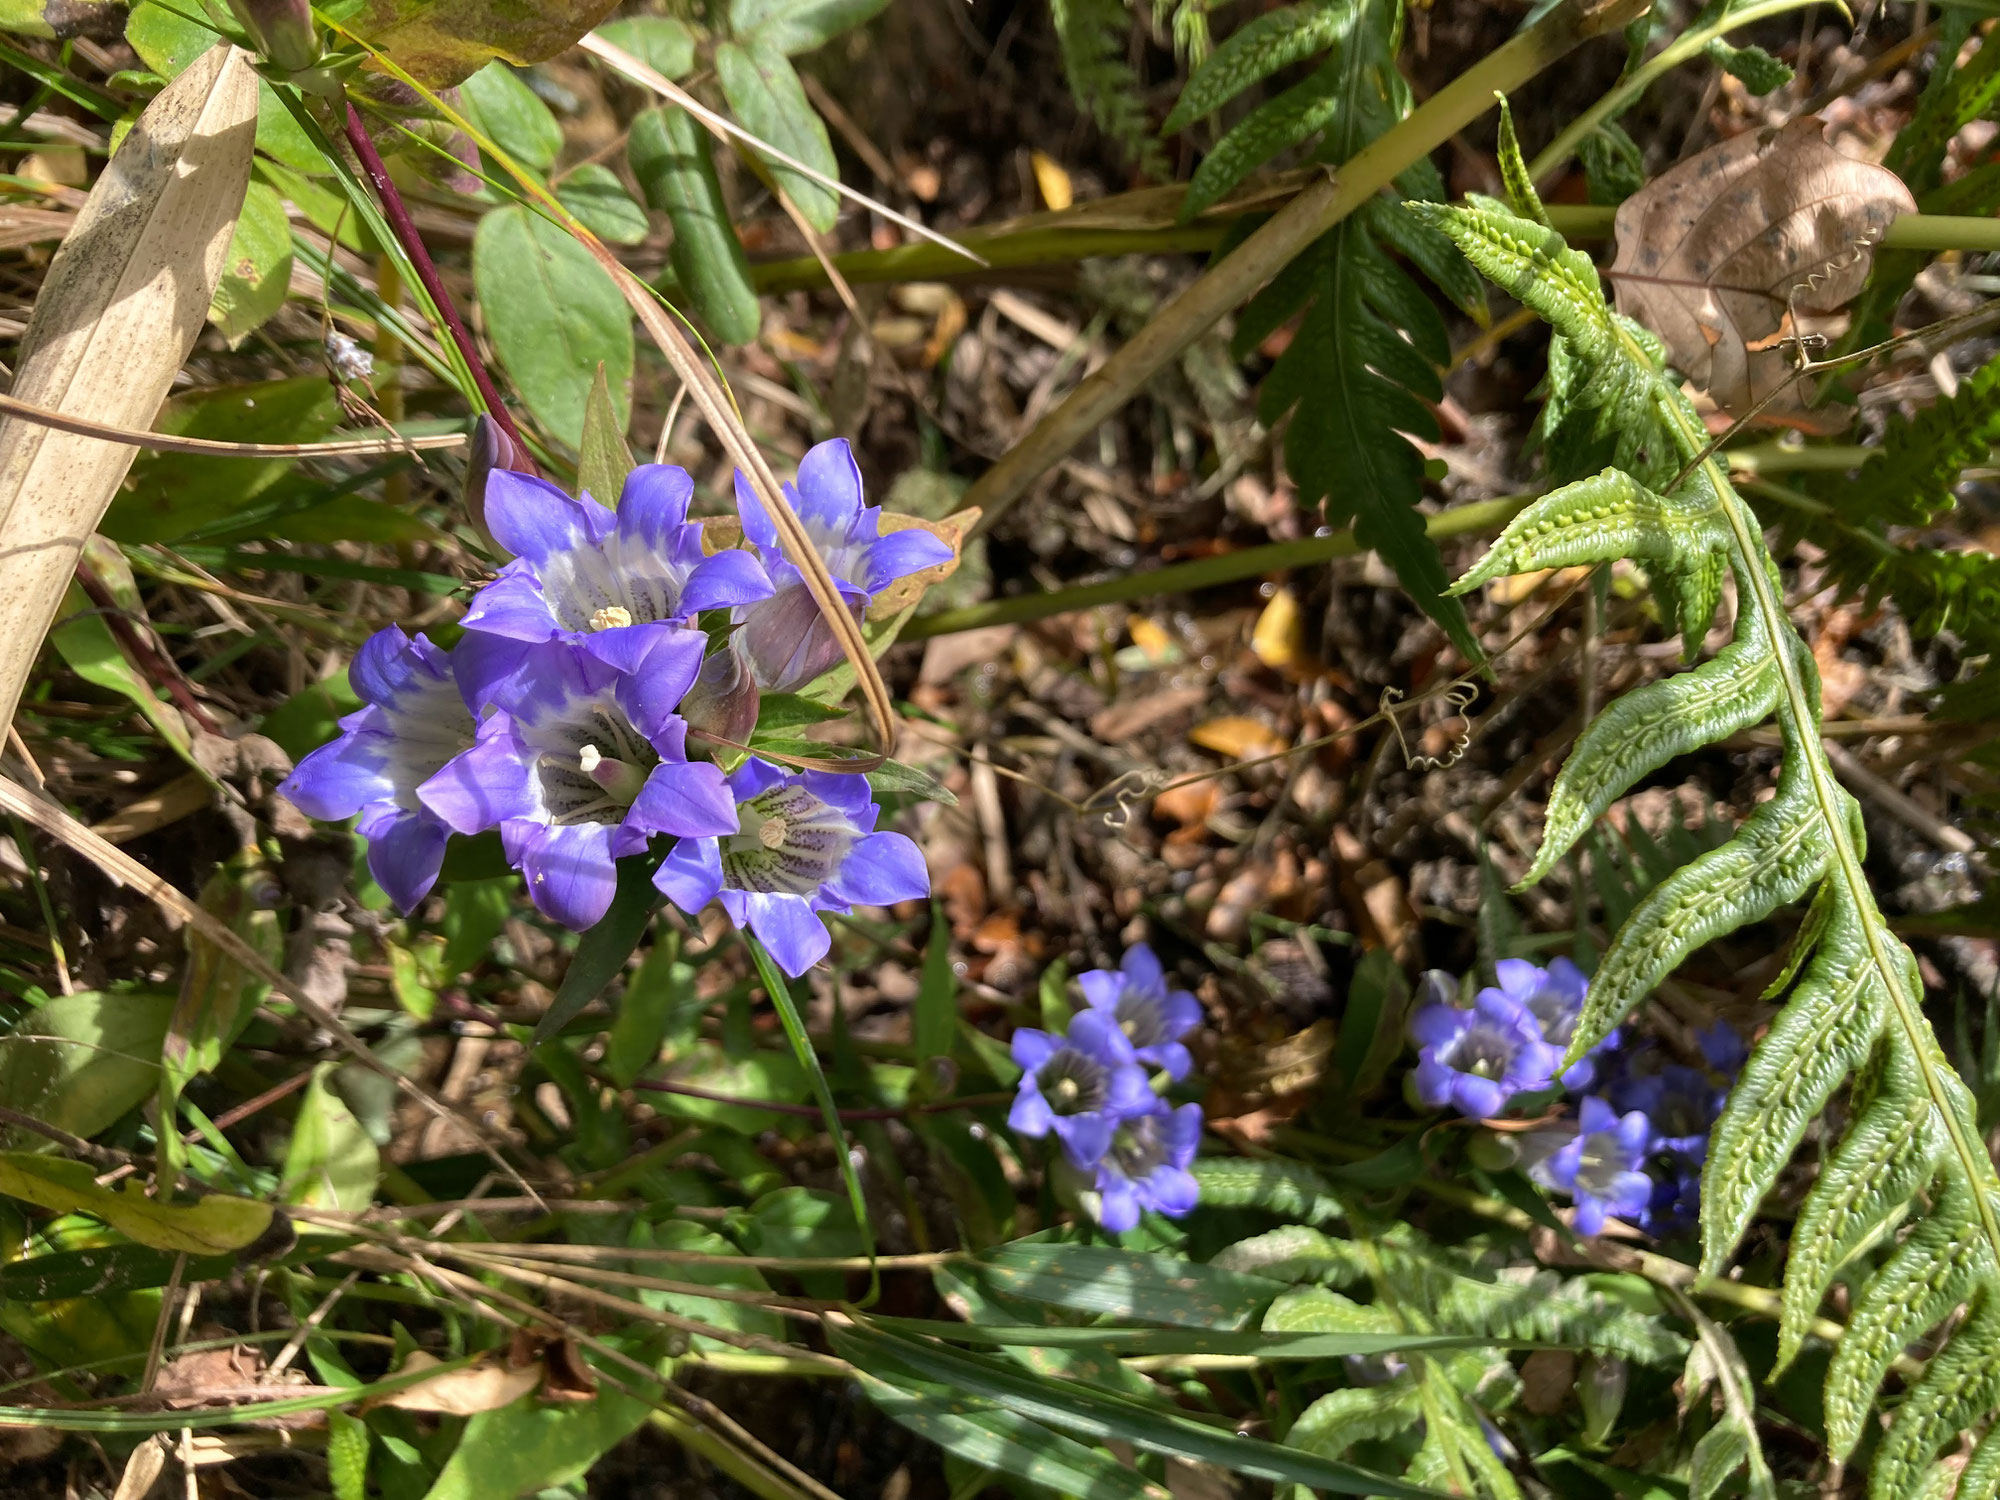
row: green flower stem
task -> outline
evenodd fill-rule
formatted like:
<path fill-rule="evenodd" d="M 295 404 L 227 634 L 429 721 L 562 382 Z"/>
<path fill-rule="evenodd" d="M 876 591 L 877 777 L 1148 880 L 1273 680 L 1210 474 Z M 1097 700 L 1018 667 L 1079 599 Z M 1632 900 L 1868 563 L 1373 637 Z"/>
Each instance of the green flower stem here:
<path fill-rule="evenodd" d="M 1496 95 L 1522 86 L 1587 39 L 1619 27 L 1643 10 L 1643 0 L 1615 0 L 1594 4 L 1569 0 L 1456 78 L 1403 121 L 1339 167 L 1338 172 L 1301 191 L 1234 250 L 1163 306 L 1131 340 L 1082 382 L 971 487 L 964 502 L 983 511 L 975 532 L 987 531 L 1036 480 L 1123 405 L 1153 375 L 1233 309 L 1241 305 L 1308 246 L 1391 184 L 1395 177 L 1493 108 Z"/>
<path fill-rule="evenodd" d="M 989 278 L 996 272 L 1067 264 L 1098 257 L 1209 253 L 1221 245 L 1239 218 L 1270 212 L 1261 207 L 1235 216 L 1206 218 L 1194 225 L 1120 228 L 1064 227 L 1060 215 L 1041 215 L 1035 224 L 963 234 L 960 241 L 990 262 L 987 268 L 968 269 L 963 258 L 930 243 L 917 243 L 883 251 L 857 251 L 831 256 L 832 263 L 850 284 Z M 2000 251 L 2000 219 L 1907 213 L 1895 221 L 1882 241 L 1884 248 L 1934 251 Z M 825 288 L 831 285 L 823 263 L 810 256 L 759 262 L 751 266 L 753 285 L 761 295 Z M 1614 208 L 1585 205 L 1548 205 L 1550 223 L 1570 241 L 1610 239 L 1613 231 Z M 1101 215 L 1117 198 L 1069 211 L 1079 216 Z"/>
<path fill-rule="evenodd" d="M 1529 178 L 1539 183 L 1568 161 L 1584 139 L 1643 95 L 1652 84 L 1674 68 L 1701 54 L 1711 41 L 1762 20 L 1814 4 L 1817 0 L 1762 0 L 1758 3 L 1735 9 L 1708 26 L 1686 32 L 1623 79 L 1580 116 L 1576 117 L 1528 166 Z"/>
<path fill-rule="evenodd" d="M 915 640 L 993 625 L 1023 623 L 1073 611 L 1170 593 L 1189 592 L 1359 553 L 1362 549 L 1350 529 L 1328 535 L 1272 544 L 1112 578 L 1100 583 L 1009 598 L 913 619 L 901 632 L 900 640 Z M 1426 518 L 1426 533 L 1435 539 L 1499 530 L 1535 497 L 1528 494 L 1460 505 Z"/>

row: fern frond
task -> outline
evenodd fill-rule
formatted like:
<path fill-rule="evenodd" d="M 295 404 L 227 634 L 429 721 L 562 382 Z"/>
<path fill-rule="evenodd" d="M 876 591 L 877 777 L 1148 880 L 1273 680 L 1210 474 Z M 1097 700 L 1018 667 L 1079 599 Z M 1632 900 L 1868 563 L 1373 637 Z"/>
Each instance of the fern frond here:
<path fill-rule="evenodd" d="M 1255 18 L 1232 34 L 1191 78 L 1160 131 L 1171 135 L 1217 110 L 1246 89 L 1290 65 L 1327 50 L 1353 24 L 1363 8 L 1358 0 L 1317 0 L 1313 3 L 1285 7 Z"/>
<path fill-rule="evenodd" d="M 1568 350 L 1562 397 L 1573 411 L 1614 409 L 1641 434 L 1641 462 L 1624 485 L 1600 475 L 1589 515 L 1579 517 L 1577 487 L 1559 490 L 1527 509 L 1474 578 L 1536 559 L 1543 536 L 1580 557 L 1680 545 L 1666 566 L 1683 571 L 1721 557 L 1736 582 L 1740 625 L 1727 653 L 1687 676 L 1712 686 L 1699 722 L 1670 732 L 1656 721 L 1677 700 L 1650 689 L 1608 712 L 1572 755 L 1557 841 L 1574 838 L 1590 816 L 1666 755 L 1767 715 L 1776 718 L 1785 748 L 1776 788 L 1726 844 L 1686 865 L 1644 898 L 1619 929 L 1596 974 L 1568 1056 L 1578 1059 L 1696 947 L 1817 891 L 1801 977 L 1732 1093 L 1711 1143 L 1703 1184 L 1704 1270 L 1717 1275 L 1810 1124 L 1835 1090 L 1863 1069 L 1856 1121 L 1829 1155 L 1804 1209 L 1817 1241 L 1788 1267 L 1783 1336 L 1793 1350 L 1841 1258 L 1905 1214 L 1913 1225 L 1860 1286 L 1852 1319 L 1829 1370 L 1825 1402 L 1831 1450 L 1846 1458 L 1893 1357 L 1968 1300 L 1982 1308 L 2000 1294 L 2000 1180 L 1976 1130 L 1970 1093 L 1947 1062 L 1921 1010 L 1922 986 L 1913 954 L 1888 930 L 1863 873 L 1864 838 L 1856 802 L 1837 782 L 1819 739 L 1819 687 L 1811 656 L 1791 623 L 1758 521 L 1707 451 L 1707 431 L 1649 350 L 1612 316 L 1590 264 L 1547 228 L 1487 203 L 1464 208 L 1413 207 L 1453 238 L 1478 268 L 1550 323 Z M 1929 1484 L 1930 1464 L 1965 1393 L 1935 1373 L 1917 1384 L 1870 1477 L 1873 1500 L 1906 1500 Z M 1705 1488 L 1742 1457 L 1739 1438 L 1718 1437 L 1699 1464 Z M 1953 1368 L 1991 1348 L 1992 1324 L 1975 1315 L 1946 1346 L 1976 1327 L 1981 1342 L 1953 1359 Z M 1650 493 L 1691 519 L 1667 527 L 1657 506 L 1642 527 L 1629 507 L 1651 507 Z"/>
<path fill-rule="evenodd" d="M 1324 1393 L 1305 1409 L 1286 1434 L 1286 1444 L 1334 1458 L 1342 1457 L 1355 1443 L 1390 1438 L 1414 1426 L 1423 1416 L 1421 1397 L 1416 1381 L 1406 1375 L 1379 1386 L 1346 1387 Z"/>
<path fill-rule="evenodd" d="M 1431 406 L 1443 396 L 1438 370 L 1449 355 L 1449 335 L 1437 308 L 1382 247 L 1415 248 L 1414 261 L 1439 267 L 1455 258 L 1449 244 L 1391 200 L 1377 199 L 1351 215 L 1293 261 L 1249 304 L 1238 326 L 1237 349 L 1246 352 L 1303 309 L 1297 332 L 1264 382 L 1257 405 L 1261 422 L 1273 429 L 1291 413 L 1285 439 L 1286 463 L 1304 501 L 1321 503 L 1330 524 L 1352 521 L 1358 540 L 1388 561 L 1408 592 L 1445 630 L 1468 660 L 1482 657 L 1461 605 L 1443 595 L 1448 578 L 1416 507 L 1422 495 L 1423 459 L 1403 434 L 1434 442 L 1439 432 Z M 1308 83 L 1326 120 L 1319 158 L 1335 164 L 1346 161 L 1401 120 L 1410 108 L 1411 94 L 1394 61 L 1401 20 L 1399 0 L 1354 0 L 1354 21 L 1334 35 L 1328 62 Z M 1435 173 L 1405 173 L 1404 190 L 1439 191 Z M 1301 120 L 1260 112 L 1243 124 L 1267 120 Z M 1462 283 L 1446 290 L 1464 295 L 1470 287 Z"/>
<path fill-rule="evenodd" d="M 1229 130 L 1203 158 L 1191 178 L 1178 215 L 1186 223 L 1224 197 L 1249 174 L 1279 154 L 1309 139 L 1327 126 L 1341 107 L 1338 66 L 1329 62 L 1299 83 L 1264 103 Z"/>
<path fill-rule="evenodd" d="M 1147 175 L 1161 179 L 1169 175 L 1165 156 L 1151 128 L 1144 102 L 1141 82 L 1127 58 L 1133 19 L 1121 0 L 1050 0 L 1063 70 L 1074 98 L 1106 135 L 1117 142 Z"/>

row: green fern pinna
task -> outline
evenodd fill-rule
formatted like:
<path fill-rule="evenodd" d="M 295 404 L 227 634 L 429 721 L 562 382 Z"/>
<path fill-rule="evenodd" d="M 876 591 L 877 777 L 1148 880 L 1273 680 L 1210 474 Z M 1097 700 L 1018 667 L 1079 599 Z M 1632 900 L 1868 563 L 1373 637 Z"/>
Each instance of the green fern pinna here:
<path fill-rule="evenodd" d="M 1525 510 L 1455 590 L 1461 593 L 1502 574 L 1636 558 L 1672 605 L 1690 657 L 1708 630 L 1726 569 L 1738 595 L 1732 642 L 1688 673 L 1640 688 L 1609 707 L 1585 732 L 1552 791 L 1544 844 L 1528 878 L 1540 879 L 1618 795 L 1675 756 L 1775 717 L 1785 744 L 1776 790 L 1726 843 L 1664 881 L 1631 913 L 1602 960 L 1568 1056 L 1577 1060 L 1690 953 L 1721 935 L 1807 897 L 1811 903 L 1784 978 L 1785 1006 L 1747 1066 L 1713 1135 L 1703 1181 L 1704 1272 L 1720 1275 L 1765 1195 L 1832 1094 L 1852 1079 L 1848 1127 L 1827 1155 L 1797 1220 L 1783 1290 L 1780 1365 L 1796 1357 L 1833 1275 L 1908 1217 L 1914 1224 L 1856 1289 L 1851 1317 L 1831 1361 L 1824 1398 L 1829 1451 L 1842 1461 L 1855 1455 L 1881 1382 L 1896 1355 L 1964 1303 L 1970 1312 L 1903 1399 L 1870 1462 L 1870 1496 L 1893 1500 L 1944 1494 L 1954 1466 L 1938 1461 L 1940 1446 L 2000 1403 L 2000 1180 L 1976 1128 L 1973 1100 L 1926 1022 L 1915 956 L 1888 930 L 1863 872 L 1864 832 L 1857 803 L 1836 781 L 1819 740 L 1820 691 L 1812 655 L 1786 615 L 1780 580 L 1755 516 L 1708 450 L 1708 434 L 1645 332 L 1607 307 L 1594 266 L 1546 224 L 1507 123 L 1501 139 L 1513 209 L 1485 198 L 1460 208 L 1418 202 L 1410 208 L 1450 237 L 1483 274 L 1546 320 L 1555 334 L 1550 422 L 1614 443 L 1618 467 L 1553 491 Z M 1993 1429 L 1957 1474 L 1958 1500 L 1984 1500 L 2000 1491 L 2000 1428 Z"/>

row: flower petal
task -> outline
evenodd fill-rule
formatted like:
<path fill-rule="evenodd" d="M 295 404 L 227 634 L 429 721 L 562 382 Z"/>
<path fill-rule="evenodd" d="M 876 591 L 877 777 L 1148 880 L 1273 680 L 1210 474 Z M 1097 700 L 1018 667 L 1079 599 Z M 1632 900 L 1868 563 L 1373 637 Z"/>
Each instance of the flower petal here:
<path fill-rule="evenodd" d="M 695 915 L 708 906 L 721 890 L 723 878 L 718 840 L 710 838 L 683 838 L 676 843 L 654 874 L 653 885 L 684 913 Z"/>
<path fill-rule="evenodd" d="M 1009 1127 L 1019 1135 L 1035 1138 L 1046 1136 L 1054 1126 L 1055 1118 L 1052 1110 L 1038 1090 L 1024 1086 L 1011 1105 L 1008 1120 Z"/>
<path fill-rule="evenodd" d="M 450 832 L 439 819 L 425 812 L 407 812 L 376 829 L 368 839 L 367 860 L 371 875 L 401 913 L 408 915 L 432 889 L 440 870 Z"/>
<path fill-rule="evenodd" d="M 1161 1166 L 1145 1180 L 1145 1193 L 1155 1211 L 1176 1218 L 1186 1215 L 1198 1204 L 1200 1188 L 1193 1175 L 1184 1169 L 1172 1166 Z"/>
<path fill-rule="evenodd" d="M 871 596 L 901 578 L 950 561 L 953 555 L 951 547 L 939 538 L 922 528 L 911 527 L 889 533 L 870 545 L 864 553 L 864 575 L 858 580 Z"/>
<path fill-rule="evenodd" d="M 1091 1009 L 1076 1013 L 1071 1020 L 1068 1035 L 1069 1043 L 1102 1063 L 1129 1064 L 1134 1055 L 1132 1044 L 1114 1020 L 1102 1011 Z"/>
<path fill-rule="evenodd" d="M 546 916 L 572 930 L 583 931 L 596 924 L 609 908 L 616 891 L 616 867 L 610 850 L 612 828 L 604 823 L 549 827 L 523 849 L 521 866 L 532 901 Z"/>
<path fill-rule="evenodd" d="M 531 563 L 518 559 L 506 567 L 493 581 L 477 591 L 461 622 L 465 628 L 532 643 L 549 640 L 562 632 Z"/>
<path fill-rule="evenodd" d="M 803 897 L 786 893 L 751 893 L 747 902 L 748 926 L 786 974 L 795 978 L 803 974 L 828 952 L 832 942 L 825 924 Z"/>
<path fill-rule="evenodd" d="M 1089 970 L 1078 975 L 1076 981 L 1089 1007 L 1096 1010 L 1109 1011 L 1115 1009 L 1125 985 L 1124 975 L 1117 970 Z"/>
<path fill-rule="evenodd" d="M 1082 1168 L 1094 1167 L 1104 1156 L 1111 1143 L 1114 1126 L 1112 1119 L 1103 1112 L 1094 1112 L 1054 1117 L 1053 1127 L 1067 1155 L 1074 1164 Z"/>
<path fill-rule="evenodd" d="M 721 770 L 711 762 L 663 761 L 653 769 L 627 813 L 627 821 L 650 832 L 671 834 L 683 838 L 704 838 L 735 833 L 741 825 L 736 802 L 727 789 Z"/>
<path fill-rule="evenodd" d="M 1039 1068 L 1059 1049 L 1060 1043 L 1046 1031 L 1034 1028 L 1020 1028 L 1014 1032 L 1011 1041 L 1011 1055 L 1015 1063 L 1030 1075 Z"/>
<path fill-rule="evenodd" d="M 643 464 L 632 469 L 624 482 L 617 508 L 617 532 L 655 550 L 670 552 L 680 527 L 685 524 L 693 488 L 692 478 L 684 468 L 664 464 Z"/>
<path fill-rule="evenodd" d="M 687 614 L 754 603 L 772 597 L 776 589 L 764 567 L 752 553 L 743 548 L 731 548 L 702 559 L 691 571 L 682 589 L 680 607 Z"/>
<path fill-rule="evenodd" d="M 776 527 L 746 476 L 739 469 L 734 476 L 735 496 L 740 519 L 745 537 L 759 548 L 779 549 L 779 539 Z"/>
<path fill-rule="evenodd" d="M 581 504 L 544 479 L 508 470 L 493 470 L 487 480 L 484 520 L 496 540 L 511 553 L 538 562 L 555 553 L 580 547 L 589 539 Z"/>
<path fill-rule="evenodd" d="M 1116 1233 L 1125 1233 L 1137 1227 L 1140 1215 L 1138 1196 L 1130 1182 L 1122 1176 L 1106 1172 L 1100 1179 L 1100 1196 L 1099 1221 L 1104 1228 Z"/>
<path fill-rule="evenodd" d="M 900 901 L 924 899 L 930 892 L 928 871 L 921 851 L 910 838 L 892 831 L 870 834 L 858 840 L 825 888 L 841 900 L 862 905 L 887 906 Z"/>
<path fill-rule="evenodd" d="M 395 787 L 385 772 L 388 742 L 379 734 L 358 735 L 349 733 L 307 754 L 277 790 L 309 817 L 325 821 L 340 821 L 356 815 L 365 804 L 392 796 Z"/>
<path fill-rule="evenodd" d="M 533 773 L 528 752 L 510 732 L 493 733 L 453 759 L 416 789 L 417 798 L 455 832 L 471 834 L 490 828 L 508 819 L 534 817 L 540 808 L 532 783 Z"/>
<path fill-rule="evenodd" d="M 864 506 L 862 479 L 847 439 L 835 438 L 811 447 L 801 460 L 797 471 L 798 509 L 802 522 L 815 523 L 837 536 L 844 536 L 850 523 Z"/>

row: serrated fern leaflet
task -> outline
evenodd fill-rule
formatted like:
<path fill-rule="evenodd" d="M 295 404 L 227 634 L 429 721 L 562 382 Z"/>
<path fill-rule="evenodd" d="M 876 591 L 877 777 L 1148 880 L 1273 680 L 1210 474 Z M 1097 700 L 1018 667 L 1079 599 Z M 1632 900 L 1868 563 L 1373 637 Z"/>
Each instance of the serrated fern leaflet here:
<path fill-rule="evenodd" d="M 1604 956 L 1569 1052 L 1572 1062 L 1591 1047 L 1699 945 L 1811 895 L 1815 911 L 1800 936 L 1801 963 L 1782 1012 L 1753 1055 L 1713 1135 L 1703 1181 L 1704 1269 L 1718 1275 L 1803 1135 L 1837 1088 L 1854 1081 L 1856 1109 L 1805 1200 L 1783 1302 L 1783 1355 L 1793 1356 L 1843 1254 L 1903 1215 L 1912 1226 L 1857 1288 L 1848 1328 L 1827 1375 L 1828 1446 L 1843 1461 L 1853 1455 L 1878 1388 L 1894 1356 L 1968 1301 L 1974 1310 L 1907 1396 L 1870 1476 L 1875 1500 L 1916 1496 L 1942 1480 L 1937 1447 L 1990 1398 L 1987 1376 L 2000 1350 L 2000 1179 L 1977 1131 L 1971 1094 L 1949 1064 L 1924 1016 L 1915 956 L 1889 931 L 1865 879 L 1859 806 L 1835 779 L 1819 739 L 1820 689 L 1811 655 L 1791 623 L 1758 520 L 1712 458 L 1701 421 L 1647 346 L 1607 308 L 1594 267 L 1548 227 L 1484 201 L 1462 209 L 1415 203 L 1411 209 L 1451 238 L 1479 270 L 1553 326 L 1571 363 L 1561 392 L 1576 414 L 1615 427 L 1640 473 L 1615 470 L 1557 489 L 1523 511 L 1462 586 L 1502 573 L 1635 556 L 1680 599 L 1690 648 L 1700 639 L 1717 563 L 1735 580 L 1738 620 L 1731 645 L 1710 662 L 1613 705 L 1581 741 L 1552 799 L 1548 842 L 1558 855 L 1611 801 L 1674 755 L 1771 715 L 1783 733 L 1784 757 L 1776 789 L 1729 841 L 1663 881 L 1631 913 Z M 1966 1479 L 2000 1472 L 2000 1451 L 1990 1436 L 1961 1476 L 1961 1497 Z"/>
<path fill-rule="evenodd" d="M 1430 406 L 1443 396 L 1437 368 L 1450 356 L 1447 330 L 1437 309 L 1390 252 L 1402 255 L 1462 306 L 1480 306 L 1480 285 L 1448 243 L 1391 200 L 1381 198 L 1346 219 L 1289 264 L 1246 310 L 1237 334 L 1238 353 L 1251 350 L 1295 315 L 1300 323 L 1259 393 L 1259 418 L 1270 428 L 1290 418 L 1285 439 L 1286 464 L 1304 500 L 1322 502 L 1329 524 L 1353 521 L 1358 539 L 1385 559 L 1417 602 L 1444 627 L 1461 653 L 1474 661 L 1482 656 L 1460 605 L 1446 595 L 1444 566 L 1416 508 L 1423 489 L 1423 460 L 1409 439 L 1436 441 L 1439 428 Z M 1274 155 L 1320 133 L 1316 157 L 1334 165 L 1348 160 L 1405 116 L 1411 95 L 1394 62 L 1402 17 L 1399 0 L 1330 0 L 1272 13 L 1245 27 L 1195 76 L 1168 126 L 1177 129 L 1277 68 L 1327 48 L 1326 61 L 1302 82 L 1261 105 L 1223 137 L 1196 172 L 1184 211 L 1197 212 Z M 1443 185 L 1427 161 L 1404 173 L 1404 191 L 1441 198 Z"/>

